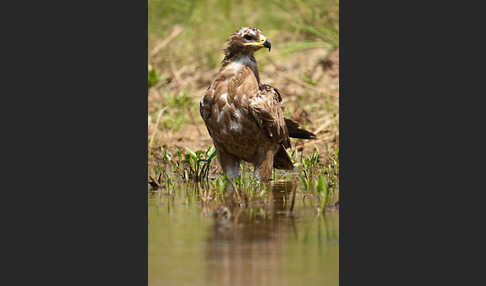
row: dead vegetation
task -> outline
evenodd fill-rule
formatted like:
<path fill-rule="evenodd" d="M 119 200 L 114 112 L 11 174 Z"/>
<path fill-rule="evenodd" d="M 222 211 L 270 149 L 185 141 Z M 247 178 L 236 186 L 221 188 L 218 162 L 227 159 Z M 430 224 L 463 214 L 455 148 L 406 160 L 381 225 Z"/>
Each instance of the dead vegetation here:
<path fill-rule="evenodd" d="M 320 150 L 337 149 L 339 134 L 338 122 L 339 82 L 338 76 L 339 66 L 339 49 L 330 49 L 319 48 L 298 52 L 286 58 L 275 59 L 269 55 L 259 62 L 261 77 L 263 83 L 271 84 L 279 89 L 286 105 L 285 115 L 290 117 L 318 135 L 318 139 L 313 141 L 293 140 L 293 145 L 307 152 L 313 150 L 314 143 L 318 145 Z M 199 114 L 198 103 L 218 69 L 204 71 L 203 68 L 189 65 L 177 69 L 170 67 L 161 74 L 165 75 L 159 83 L 149 89 L 148 101 L 149 117 L 148 135 L 150 148 L 156 148 L 162 146 L 172 151 L 188 147 L 193 150 L 205 149 L 213 143 Z"/>
<path fill-rule="evenodd" d="M 186 150 L 207 150 L 213 144 L 199 112 L 199 101 L 219 69 L 226 38 L 240 26 L 254 26 L 260 28 L 272 42 L 272 52 L 260 51 L 255 54 L 258 64 L 262 83 L 271 85 L 279 89 L 286 107 L 285 116 L 293 119 L 318 136 L 316 140 L 291 139 L 292 147 L 288 152 L 293 156 L 297 168 L 302 172 L 303 162 L 318 151 L 317 175 L 308 177 L 316 187 L 320 175 L 326 174 L 326 183 L 333 188 L 337 188 L 339 172 L 338 156 L 339 150 L 339 65 L 338 28 L 338 1 L 303 0 L 278 3 L 254 0 L 243 3 L 227 1 L 222 4 L 215 0 L 193 1 L 177 1 L 164 4 L 158 0 L 149 0 L 149 51 L 148 55 L 149 71 L 148 118 L 149 173 L 154 181 L 166 182 L 163 177 L 157 177 L 164 164 L 164 153 L 176 158 L 179 152 L 183 157 L 189 154 Z M 206 170 L 211 174 L 222 174 L 219 165 L 215 160 Z M 213 195 L 207 192 L 202 195 L 208 201 Z M 212 18 L 201 20 L 201 16 L 211 14 Z M 187 168 L 190 174 L 190 169 L 186 163 L 181 169 Z M 258 17 L 264 10 L 266 17 Z M 240 192 L 240 198 L 249 195 Z M 264 5 L 265 9 L 254 9 Z M 167 9 L 158 11 L 161 6 Z"/>

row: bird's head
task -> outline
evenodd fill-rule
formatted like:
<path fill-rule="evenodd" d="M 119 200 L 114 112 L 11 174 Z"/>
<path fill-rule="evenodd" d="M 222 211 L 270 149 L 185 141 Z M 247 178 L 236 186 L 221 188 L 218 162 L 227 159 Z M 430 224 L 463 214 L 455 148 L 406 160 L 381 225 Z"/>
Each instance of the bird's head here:
<path fill-rule="evenodd" d="M 228 55 L 229 54 L 236 55 L 234 54 L 250 55 L 257 51 L 263 47 L 265 47 L 271 50 L 271 43 L 263 34 L 259 29 L 250 27 L 244 27 L 238 29 L 235 33 L 231 35 L 228 41 L 228 45 L 224 52 Z"/>

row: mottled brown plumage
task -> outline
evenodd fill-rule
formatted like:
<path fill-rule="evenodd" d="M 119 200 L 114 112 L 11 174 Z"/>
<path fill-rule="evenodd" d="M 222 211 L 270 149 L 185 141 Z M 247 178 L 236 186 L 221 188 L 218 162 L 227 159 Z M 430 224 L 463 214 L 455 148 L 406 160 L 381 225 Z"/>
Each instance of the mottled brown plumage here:
<path fill-rule="evenodd" d="M 268 180 L 271 176 L 273 167 L 283 169 L 292 169 L 293 165 L 285 150 L 291 146 L 289 136 L 296 135 L 300 138 L 313 139 L 315 135 L 299 127 L 297 123 L 283 117 L 283 110 L 282 99 L 278 90 L 268 85 L 261 84 L 255 59 L 253 53 L 263 47 L 271 48 L 271 44 L 264 36 L 260 30 L 253 28 L 240 28 L 230 36 L 222 65 L 216 77 L 201 100 L 200 107 L 200 112 L 215 146 L 218 159 L 223 169 L 224 173 L 230 177 L 235 177 L 239 175 L 239 165 L 241 160 L 254 164 L 256 176 L 263 180 Z"/>

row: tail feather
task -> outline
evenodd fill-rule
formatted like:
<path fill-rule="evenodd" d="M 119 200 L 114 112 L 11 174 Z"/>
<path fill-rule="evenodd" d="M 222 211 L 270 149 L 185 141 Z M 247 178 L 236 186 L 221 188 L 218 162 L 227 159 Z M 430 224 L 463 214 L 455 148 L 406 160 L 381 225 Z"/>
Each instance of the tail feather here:
<path fill-rule="evenodd" d="M 287 118 L 285 118 L 285 122 L 288 130 L 289 137 L 295 138 L 306 139 L 316 139 L 316 135 L 315 134 L 300 127 L 298 123 L 295 121 L 291 119 Z"/>
<path fill-rule="evenodd" d="M 292 170 L 293 170 L 294 167 L 292 162 L 285 149 L 282 145 L 278 151 L 275 155 L 274 158 L 273 167 L 277 169 Z"/>

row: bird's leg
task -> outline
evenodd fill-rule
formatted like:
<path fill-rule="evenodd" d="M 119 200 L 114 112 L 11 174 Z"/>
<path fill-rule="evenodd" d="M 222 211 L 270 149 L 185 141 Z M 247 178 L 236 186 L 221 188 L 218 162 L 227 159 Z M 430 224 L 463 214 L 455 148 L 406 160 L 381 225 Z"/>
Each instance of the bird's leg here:
<path fill-rule="evenodd" d="M 215 143 L 215 146 L 217 154 L 218 161 L 219 161 L 224 173 L 230 179 L 237 178 L 240 174 L 240 160 L 234 156 L 226 152 L 219 146 Z"/>
<path fill-rule="evenodd" d="M 254 175 L 264 182 L 268 182 L 271 178 L 273 167 L 274 156 L 276 151 L 276 150 L 264 148 L 261 148 L 258 152 L 257 161 L 254 162 Z"/>

